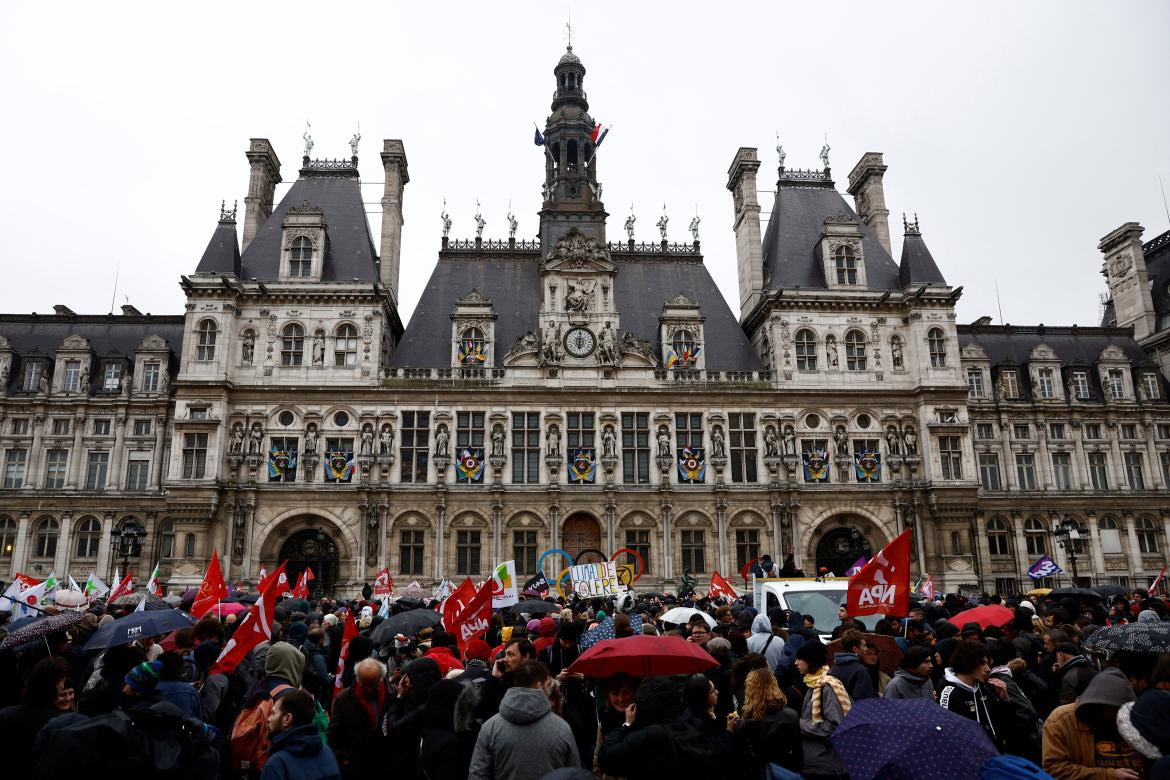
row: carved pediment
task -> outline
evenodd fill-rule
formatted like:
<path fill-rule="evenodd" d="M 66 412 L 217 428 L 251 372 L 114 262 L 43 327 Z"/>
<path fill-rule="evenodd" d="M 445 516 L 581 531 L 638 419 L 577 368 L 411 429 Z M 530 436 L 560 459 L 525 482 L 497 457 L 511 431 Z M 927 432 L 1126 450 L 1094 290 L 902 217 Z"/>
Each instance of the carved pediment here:
<path fill-rule="evenodd" d="M 665 303 L 664 308 L 685 307 L 689 307 L 698 308 L 698 302 L 681 293 Z"/>
<path fill-rule="evenodd" d="M 1050 362 L 1057 361 L 1058 358 L 1054 350 L 1046 344 L 1042 343 L 1033 348 L 1029 354 L 1029 362 Z"/>
<path fill-rule="evenodd" d="M 8 339 L 0 334 L 0 350 L 11 350 L 11 345 Z"/>
<path fill-rule="evenodd" d="M 479 292 L 477 288 L 473 288 L 468 294 L 457 300 L 457 305 L 487 306 L 491 306 L 493 303 L 492 299 L 484 296 Z"/>
<path fill-rule="evenodd" d="M 605 246 L 594 239 L 581 233 L 574 228 L 569 230 L 546 256 L 545 271 L 567 270 L 578 271 L 591 271 L 613 273 L 615 267 Z"/>
<path fill-rule="evenodd" d="M 988 361 L 988 356 L 982 347 L 971 342 L 962 348 L 961 353 L 962 359 Z"/>
<path fill-rule="evenodd" d="M 147 352 L 154 351 L 168 351 L 168 342 L 163 338 L 156 335 L 148 335 L 141 343 L 138 347 L 138 351 L 143 351 Z"/>
<path fill-rule="evenodd" d="M 82 350 L 90 350 L 90 342 L 85 338 L 77 334 L 72 334 L 66 337 L 59 348 L 59 350 L 71 350 L 75 351 Z"/>
<path fill-rule="evenodd" d="M 1099 354 L 1099 362 L 1114 361 L 1126 362 L 1127 359 L 1123 351 L 1117 347 L 1112 345 L 1107 347 Z"/>

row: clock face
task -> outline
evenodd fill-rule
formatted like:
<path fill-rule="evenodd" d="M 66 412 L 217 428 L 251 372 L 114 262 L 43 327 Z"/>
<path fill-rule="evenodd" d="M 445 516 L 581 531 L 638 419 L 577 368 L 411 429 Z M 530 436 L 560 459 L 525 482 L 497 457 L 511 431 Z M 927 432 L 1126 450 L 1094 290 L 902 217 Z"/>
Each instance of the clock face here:
<path fill-rule="evenodd" d="M 569 330 L 566 335 L 564 341 L 566 351 L 571 355 L 575 357 L 582 358 L 587 356 L 592 353 L 596 345 L 596 340 L 594 336 L 588 329 L 581 327 L 576 327 Z"/>

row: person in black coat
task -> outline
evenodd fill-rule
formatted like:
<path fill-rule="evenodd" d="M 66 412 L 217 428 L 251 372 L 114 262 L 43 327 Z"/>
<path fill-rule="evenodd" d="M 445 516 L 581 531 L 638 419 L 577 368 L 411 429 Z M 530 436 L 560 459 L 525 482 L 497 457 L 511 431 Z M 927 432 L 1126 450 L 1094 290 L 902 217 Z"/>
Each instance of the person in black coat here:
<path fill-rule="evenodd" d="M 406 664 L 399 682 L 397 697 L 387 711 L 383 726 L 383 732 L 387 738 L 384 754 L 395 756 L 395 780 L 407 780 L 418 777 L 417 765 L 425 712 L 424 706 L 430 691 L 443 677 L 437 663 L 433 658 L 418 658 Z"/>
<path fill-rule="evenodd" d="M 841 680 L 853 701 L 877 696 L 871 677 L 861 659 L 866 647 L 865 637 L 858 631 L 850 630 L 843 633 L 840 639 L 842 650 L 835 655 L 829 674 Z"/>
<path fill-rule="evenodd" d="M 418 767 L 423 776 L 429 780 L 463 780 L 468 776 L 471 758 L 478 732 L 472 720 L 468 719 L 463 723 L 457 722 L 457 705 L 461 697 L 474 694 L 474 683 L 465 684 L 452 680 L 440 680 L 431 689 L 423 706 L 422 723 Z"/>
<path fill-rule="evenodd" d="M 9 754 L 5 767 L 8 777 L 23 778 L 31 776 L 36 757 L 31 747 L 37 734 L 48 721 L 63 713 L 54 705 L 59 693 L 64 692 L 68 667 L 60 660 L 53 658 L 43 658 L 33 667 L 25 681 L 21 703 L 0 710 L 0 731 L 14 748 Z"/>
<path fill-rule="evenodd" d="M 394 697 L 385 680 L 384 666 L 374 659 L 366 659 L 357 666 L 355 683 L 339 692 L 334 701 L 326 739 L 336 756 L 343 778 L 368 778 L 380 767 L 379 752 L 383 742 L 382 721 L 393 704 Z"/>
<path fill-rule="evenodd" d="M 749 673 L 745 686 L 745 701 L 743 707 L 743 717 L 731 716 L 727 725 L 732 737 L 730 755 L 737 764 L 734 776 L 740 778 L 764 778 L 768 765 L 774 763 L 798 774 L 804 764 L 798 713 L 787 706 L 787 702 L 777 683 L 775 676 L 766 669 L 756 669 Z"/>

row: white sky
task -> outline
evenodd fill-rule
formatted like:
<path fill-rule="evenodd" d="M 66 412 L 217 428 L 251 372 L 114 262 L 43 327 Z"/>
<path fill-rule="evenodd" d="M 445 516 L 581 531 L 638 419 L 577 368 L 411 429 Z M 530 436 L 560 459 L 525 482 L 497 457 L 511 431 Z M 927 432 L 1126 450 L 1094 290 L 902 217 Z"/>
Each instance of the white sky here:
<path fill-rule="evenodd" d="M 658 239 L 653 225 L 666 201 L 672 241 L 690 240 L 686 226 L 697 205 L 705 260 L 733 309 L 737 310 L 736 265 L 726 170 L 738 146 L 760 147 L 762 189 L 775 184 L 775 130 L 780 129 L 790 167 L 813 167 L 826 132 L 839 190 L 862 152 L 883 151 L 895 260 L 901 251 L 900 212 L 918 212 L 925 238 L 949 283 L 966 288 L 958 308 L 961 323 L 996 312 L 996 280 L 1008 323 L 1097 324 L 1101 236 L 1128 220 L 1144 224 L 1146 241 L 1168 229 L 1158 175 L 1170 186 L 1170 51 L 1170 3 L 993 2 L 968 3 L 574 3 L 574 49 L 584 62 L 592 116 L 614 128 L 597 158 L 614 241 L 633 201 L 641 240 Z M 306 117 L 312 121 L 316 157 L 348 157 L 347 141 L 361 120 L 364 193 L 377 246 L 381 138 L 403 138 L 412 176 L 406 191 L 401 309 L 407 320 L 436 261 L 443 196 L 454 221 L 453 236 L 471 237 L 477 196 L 491 237 L 506 237 L 505 214 L 511 199 L 524 238 L 535 234 L 544 155 L 532 142 L 534 120 L 544 126 L 554 85 L 551 69 L 564 50 L 567 2 L 488 3 L 447 1 L 439 3 L 201 3 L 180 14 L 165 3 L 24 3 L 7 5 L 0 31 L 0 146 L 7 160 L 0 195 L 1 312 L 50 312 L 60 302 L 81 313 L 108 312 L 118 270 L 118 299 L 154 313 L 182 313 L 179 276 L 194 270 L 215 225 L 221 199 L 242 201 L 248 183 L 247 140 L 269 137 L 284 165 L 278 200 L 297 174 Z"/>

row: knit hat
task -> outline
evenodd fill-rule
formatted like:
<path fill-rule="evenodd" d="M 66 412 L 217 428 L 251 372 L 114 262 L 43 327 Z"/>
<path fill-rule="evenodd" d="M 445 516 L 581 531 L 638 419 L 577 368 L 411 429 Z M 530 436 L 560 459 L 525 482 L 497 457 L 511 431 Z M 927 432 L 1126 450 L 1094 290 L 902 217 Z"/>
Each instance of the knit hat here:
<path fill-rule="evenodd" d="M 814 671 L 823 667 L 827 664 L 827 650 L 824 644 L 818 641 L 806 641 L 796 652 L 796 660 L 805 661 Z"/>
<path fill-rule="evenodd" d="M 1135 702 L 1128 702 L 1122 705 L 1118 712 L 1117 723 L 1120 734 L 1135 750 L 1150 759 L 1158 759 L 1170 752 L 1170 692 L 1159 690 L 1150 690 L 1145 693 Z"/>
<path fill-rule="evenodd" d="M 141 663 L 130 670 L 124 677 L 125 684 L 129 686 L 134 693 L 141 696 L 154 690 L 159 681 L 162 662 L 155 660 Z"/>
<path fill-rule="evenodd" d="M 526 631 L 531 635 L 535 635 L 539 630 L 540 624 L 540 620 L 535 618 L 528 621 L 526 625 Z"/>
<path fill-rule="evenodd" d="M 338 622 L 338 618 L 333 613 L 329 613 L 323 616 L 323 621 L 326 626 L 335 626 Z"/>
<path fill-rule="evenodd" d="M 192 655 L 197 670 L 202 671 L 209 669 L 219 657 L 221 650 L 219 643 L 210 640 L 201 643 L 194 648 Z"/>
<path fill-rule="evenodd" d="M 490 659 L 491 652 L 491 648 L 486 642 L 481 639 L 476 638 L 468 641 L 465 646 L 464 653 L 465 658 L 469 660 L 473 659 L 477 659 L 486 661 Z"/>
<path fill-rule="evenodd" d="M 912 671 L 926 661 L 930 659 L 933 654 L 930 648 L 922 646 L 910 646 L 899 661 L 898 668 L 908 671 Z"/>
<path fill-rule="evenodd" d="M 287 627 L 286 631 L 289 642 L 298 646 L 302 644 L 306 641 L 308 633 L 308 625 L 302 622 L 294 622 Z"/>

